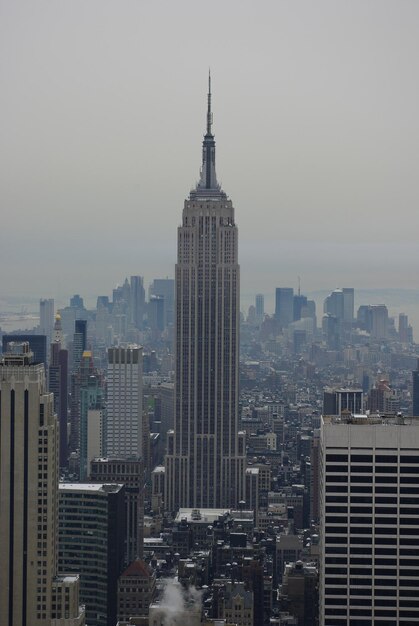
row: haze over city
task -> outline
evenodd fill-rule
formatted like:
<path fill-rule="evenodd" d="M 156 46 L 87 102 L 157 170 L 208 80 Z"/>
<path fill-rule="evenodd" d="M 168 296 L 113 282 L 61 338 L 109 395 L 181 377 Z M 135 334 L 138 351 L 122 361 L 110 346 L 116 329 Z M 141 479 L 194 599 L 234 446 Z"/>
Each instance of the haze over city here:
<path fill-rule="evenodd" d="M 0 572 L 0 626 L 325 626 L 407 626 L 419 624 L 418 584 L 419 522 L 419 401 L 418 170 L 418 2 L 379 0 L 156 2 L 137 0 L 0 1 L 1 160 L 0 305 L 0 531 L 3 551 Z"/>
<path fill-rule="evenodd" d="M 305 292 L 350 284 L 358 288 L 418 288 L 416 271 L 419 255 L 415 237 L 419 227 L 417 172 L 419 136 L 417 80 L 419 65 L 417 30 L 419 7 L 416 2 L 263 2 L 167 2 L 99 1 L 58 3 L 41 1 L 2 2 L 0 65 L 3 97 L 1 123 L 1 172 L 3 229 L 0 236 L 2 293 L 15 296 L 64 298 L 77 291 L 91 298 L 108 291 L 126 275 L 140 273 L 146 277 L 173 275 L 177 228 L 184 199 L 199 177 L 208 65 L 213 75 L 214 130 L 217 142 L 217 170 L 224 189 L 234 199 L 240 231 L 239 259 L 242 269 L 242 294 L 271 293 L 278 284 L 296 286 L 300 274 Z"/>

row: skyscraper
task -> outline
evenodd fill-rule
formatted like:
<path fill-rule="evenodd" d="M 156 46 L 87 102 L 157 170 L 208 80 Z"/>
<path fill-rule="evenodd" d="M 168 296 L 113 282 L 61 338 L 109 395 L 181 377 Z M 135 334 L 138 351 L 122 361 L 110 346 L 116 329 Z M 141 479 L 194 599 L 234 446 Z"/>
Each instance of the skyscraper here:
<path fill-rule="evenodd" d="M 348 415 L 337 418 L 323 417 L 321 428 L 320 517 L 321 538 L 320 569 L 320 626 L 342 626 L 384 624 L 412 625 L 419 623 L 419 606 L 417 601 L 418 573 L 416 562 L 419 543 L 418 514 L 419 498 L 417 480 L 419 469 L 419 419 L 387 418 Z"/>
<path fill-rule="evenodd" d="M 412 416 L 419 416 L 419 358 L 417 364 L 417 368 L 412 373 Z"/>
<path fill-rule="evenodd" d="M 245 435 L 238 432 L 239 332 L 239 288 L 238 235 L 235 223 L 233 204 L 217 182 L 215 167 L 215 141 L 212 133 L 211 90 L 209 84 L 207 120 L 207 129 L 203 143 L 203 156 L 200 180 L 184 204 L 182 224 L 178 229 L 178 255 L 175 276 L 175 412 L 174 431 L 168 432 L 168 452 L 165 460 L 166 478 L 166 509 L 171 510 L 181 507 L 217 507 L 237 505 L 244 495 L 245 461 Z"/>
<path fill-rule="evenodd" d="M 106 428 L 107 438 L 106 449 L 108 457 L 113 458 L 133 459 L 142 457 L 143 451 L 143 432 L 142 397 L 143 393 L 142 382 L 142 368 L 143 362 L 142 347 L 135 346 L 117 347 L 108 349 L 107 390 L 106 415 Z"/>
<path fill-rule="evenodd" d="M 92 460 L 91 465 L 90 481 L 97 482 L 116 483 L 125 485 L 125 505 L 126 511 L 125 520 L 126 524 L 125 531 L 125 563 L 129 564 L 137 558 L 142 557 L 143 551 L 144 517 L 144 469 L 142 460 L 134 458 L 129 460 L 121 458 L 97 458 Z"/>
<path fill-rule="evenodd" d="M 40 334 L 47 336 L 47 342 L 48 346 L 51 341 L 52 332 L 54 323 L 54 299 L 40 299 Z"/>
<path fill-rule="evenodd" d="M 47 335 L 40 335 L 28 334 L 15 334 L 3 335 L 2 340 L 2 349 L 4 354 L 7 350 L 7 344 L 15 342 L 19 343 L 28 342 L 30 350 L 33 354 L 33 361 L 37 363 L 42 363 L 46 370 L 48 361 L 47 348 Z"/>
<path fill-rule="evenodd" d="M 64 339 L 61 324 L 61 317 L 57 313 L 54 328 L 53 339 L 50 348 L 50 365 L 48 371 L 48 383 L 49 391 L 54 394 L 54 410 L 58 417 L 60 428 L 60 447 L 59 463 L 60 467 L 66 467 L 68 459 L 68 413 L 68 352 L 64 346 Z"/>
<path fill-rule="evenodd" d="M 84 613 L 78 606 L 78 576 L 58 579 L 56 575 L 58 531 L 58 426 L 53 407 L 53 394 L 46 391 L 44 365 L 33 363 L 28 343 L 10 343 L 0 366 L 0 533 L 2 549 L 2 563 L 0 567 L 0 622 L 6 626 L 50 626 L 55 618 L 62 625 L 80 626 L 84 624 Z M 59 600 L 61 590 L 63 597 L 73 595 L 72 608 Z"/>
<path fill-rule="evenodd" d="M 263 322 L 265 310 L 264 312 L 264 295 L 259 293 L 260 294 L 256 294 L 255 301 L 255 305 L 256 321 L 259 323 Z"/>
<path fill-rule="evenodd" d="M 293 321 L 294 317 L 294 292 L 293 288 L 276 288 L 275 293 L 275 317 L 281 326 L 282 327 L 286 327 Z"/>
<path fill-rule="evenodd" d="M 142 329 L 143 325 L 143 319 L 145 308 L 145 293 L 142 276 L 130 276 L 130 291 L 131 323 L 138 329 Z"/>
<path fill-rule="evenodd" d="M 160 279 L 154 279 L 149 288 L 149 296 L 160 296 L 164 297 L 164 325 L 173 324 L 174 312 L 174 279 L 166 278 L 162 278 Z"/>
<path fill-rule="evenodd" d="M 87 321 L 77 319 L 75 322 L 75 330 L 73 340 L 73 353 L 72 372 L 75 372 L 79 366 L 83 353 L 86 349 L 87 345 Z"/>
<path fill-rule="evenodd" d="M 80 597 L 86 608 L 86 617 L 88 626 L 112 626 L 116 625 L 117 609 L 117 582 L 124 566 L 124 533 L 120 531 L 125 527 L 125 487 L 121 484 L 93 483 L 59 483 L 59 542 L 58 567 L 63 576 L 67 573 L 76 572 L 80 574 Z M 53 626 L 54 622 L 50 622 L 47 626 Z"/>

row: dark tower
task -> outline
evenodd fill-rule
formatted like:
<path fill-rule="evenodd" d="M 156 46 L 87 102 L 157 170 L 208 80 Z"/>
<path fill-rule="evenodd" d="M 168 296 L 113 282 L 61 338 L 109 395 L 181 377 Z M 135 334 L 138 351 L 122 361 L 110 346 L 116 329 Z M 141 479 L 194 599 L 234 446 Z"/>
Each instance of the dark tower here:
<path fill-rule="evenodd" d="M 239 272 L 237 244 L 238 236 L 232 203 L 217 182 L 215 168 L 215 141 L 212 132 L 211 91 L 209 82 L 207 125 L 203 143 L 203 158 L 200 180 L 184 204 L 182 224 L 178 229 L 178 254 L 175 283 L 175 346 L 176 358 L 174 431 L 168 432 L 168 453 L 166 457 L 166 508 L 172 510 L 182 507 L 206 508 L 236 506 L 244 494 L 245 454 L 244 433 L 238 433 L 239 332 Z"/>

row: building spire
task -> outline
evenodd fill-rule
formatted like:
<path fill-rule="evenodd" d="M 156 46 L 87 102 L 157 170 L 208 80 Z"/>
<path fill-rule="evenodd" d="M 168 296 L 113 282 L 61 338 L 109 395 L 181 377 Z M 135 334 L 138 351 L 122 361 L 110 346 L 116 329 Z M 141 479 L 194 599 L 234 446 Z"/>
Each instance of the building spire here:
<path fill-rule="evenodd" d="M 211 109 L 211 75 L 210 70 L 209 68 L 208 83 L 208 99 L 207 120 L 207 135 L 211 135 L 211 128 L 213 121 L 213 117 Z"/>
<path fill-rule="evenodd" d="M 211 102 L 212 95 L 211 90 L 211 74 L 209 69 L 208 80 L 207 113 L 206 133 L 204 136 L 202 158 L 202 165 L 200 173 L 200 179 L 195 189 L 191 191 L 191 198 L 213 198 L 226 197 L 217 181 L 215 167 L 215 140 L 212 131 L 213 116 Z"/>

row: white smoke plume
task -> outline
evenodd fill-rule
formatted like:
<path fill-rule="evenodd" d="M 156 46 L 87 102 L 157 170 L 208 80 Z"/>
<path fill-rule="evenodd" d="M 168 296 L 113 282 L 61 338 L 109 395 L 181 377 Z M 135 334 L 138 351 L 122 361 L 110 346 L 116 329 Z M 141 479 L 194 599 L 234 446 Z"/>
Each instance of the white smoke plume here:
<path fill-rule="evenodd" d="M 201 617 L 202 597 L 202 591 L 192 586 L 186 589 L 178 582 L 172 579 L 168 579 L 165 584 L 162 598 L 158 606 L 158 610 L 159 618 L 158 622 L 164 626 L 199 626 Z"/>

